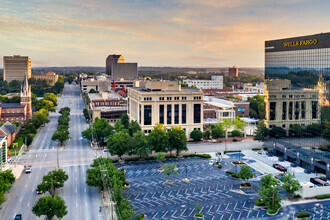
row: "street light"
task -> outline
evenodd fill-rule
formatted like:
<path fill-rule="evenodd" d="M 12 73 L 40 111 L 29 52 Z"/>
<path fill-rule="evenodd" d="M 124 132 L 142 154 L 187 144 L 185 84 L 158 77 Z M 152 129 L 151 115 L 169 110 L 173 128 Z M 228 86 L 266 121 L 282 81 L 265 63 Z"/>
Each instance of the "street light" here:
<path fill-rule="evenodd" d="M 189 179 L 187 177 L 187 170 L 188 165 L 186 164 L 184 164 L 185 168 L 186 176 L 186 178 L 183 179 L 184 182 L 189 182 Z"/>

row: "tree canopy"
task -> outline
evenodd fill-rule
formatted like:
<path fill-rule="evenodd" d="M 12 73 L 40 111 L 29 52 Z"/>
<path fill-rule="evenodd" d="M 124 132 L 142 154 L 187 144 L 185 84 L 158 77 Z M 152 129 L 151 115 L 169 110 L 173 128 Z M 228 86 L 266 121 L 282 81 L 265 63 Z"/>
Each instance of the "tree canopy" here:
<path fill-rule="evenodd" d="M 35 215 L 39 217 L 43 215 L 47 216 L 47 219 L 51 219 L 55 216 L 59 217 L 57 218 L 62 218 L 68 213 L 67 208 L 65 204 L 65 202 L 61 197 L 57 196 L 53 197 L 49 195 L 50 196 L 44 196 L 39 198 L 39 199 L 34 205 L 32 209 L 32 211 Z"/>
<path fill-rule="evenodd" d="M 177 157 L 181 151 L 186 151 L 188 150 L 187 145 L 187 139 L 185 130 L 181 129 L 183 128 L 179 126 L 173 126 L 172 128 L 167 131 L 168 137 L 168 147 L 170 151 L 175 150 L 176 152 Z"/>
<path fill-rule="evenodd" d="M 123 155 L 129 151 L 130 147 L 130 136 L 126 133 L 122 133 L 124 132 L 120 131 L 110 136 L 109 136 L 107 141 L 109 150 L 112 155 L 118 155 L 121 160 Z"/>
<path fill-rule="evenodd" d="M 154 128 L 147 137 L 148 142 L 154 151 L 159 152 L 166 152 L 168 148 L 168 137 L 166 132 L 166 128 L 162 125 L 164 124 L 157 123 Z"/>

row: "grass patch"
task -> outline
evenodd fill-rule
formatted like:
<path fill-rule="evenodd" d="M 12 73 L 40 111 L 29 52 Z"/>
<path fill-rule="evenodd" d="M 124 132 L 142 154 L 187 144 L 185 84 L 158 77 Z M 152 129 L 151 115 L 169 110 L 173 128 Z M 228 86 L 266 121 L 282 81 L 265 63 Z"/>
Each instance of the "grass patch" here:
<path fill-rule="evenodd" d="M 296 217 L 299 218 L 309 218 L 310 216 L 310 214 L 306 212 L 302 211 L 298 213 Z"/>
<path fill-rule="evenodd" d="M 234 178 L 239 179 L 240 177 L 237 173 L 233 173 L 232 175 L 231 173 L 231 177 Z"/>
<path fill-rule="evenodd" d="M 219 162 L 218 167 L 220 170 L 222 167 L 222 166 Z"/>
<path fill-rule="evenodd" d="M 188 155 L 183 155 L 184 158 L 193 157 L 198 157 L 206 159 L 210 159 L 212 157 L 208 154 L 186 154 Z"/>
<path fill-rule="evenodd" d="M 235 150 L 237 151 L 234 150 L 232 151 L 224 151 L 224 154 L 231 153 L 237 153 L 242 151 L 240 150 Z"/>
<path fill-rule="evenodd" d="M 145 218 L 145 214 L 143 213 L 139 213 L 138 218 L 138 220 L 144 220 Z"/>
<path fill-rule="evenodd" d="M 314 197 L 317 199 L 321 199 L 319 200 L 323 199 L 327 199 L 330 198 L 330 194 L 323 194 L 325 195 L 320 195 Z"/>

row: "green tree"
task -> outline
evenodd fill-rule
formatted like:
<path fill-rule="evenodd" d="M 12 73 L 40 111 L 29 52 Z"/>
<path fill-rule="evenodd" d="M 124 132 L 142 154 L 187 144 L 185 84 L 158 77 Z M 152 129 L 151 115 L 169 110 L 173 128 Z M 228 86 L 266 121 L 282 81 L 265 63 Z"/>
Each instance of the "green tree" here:
<path fill-rule="evenodd" d="M 65 171 L 64 171 L 61 169 L 56 169 L 58 170 L 54 170 L 47 173 L 47 175 L 43 176 L 43 181 L 37 186 L 37 190 L 43 193 L 45 193 L 47 190 L 53 197 L 55 194 L 56 189 L 61 188 L 64 186 L 64 182 L 68 180 L 68 176 Z"/>
<path fill-rule="evenodd" d="M 124 125 L 125 128 L 128 129 L 130 123 L 129 122 L 129 118 L 127 114 L 125 113 L 121 115 L 121 117 L 120 121 L 122 125 Z"/>
<path fill-rule="evenodd" d="M 133 145 L 132 147 L 134 150 L 136 154 L 140 155 L 140 157 L 147 157 L 151 151 L 150 147 L 148 144 L 147 139 L 144 132 L 142 131 L 137 131 L 137 132 L 133 134 L 133 139 L 131 144 Z"/>
<path fill-rule="evenodd" d="M 37 105 L 37 110 L 39 110 L 43 108 L 49 110 L 47 111 L 55 112 L 55 110 L 53 102 L 48 100 L 42 99 L 44 100 L 39 101 Z"/>
<path fill-rule="evenodd" d="M 53 105 L 56 106 L 57 106 L 57 96 L 55 94 L 51 93 L 45 93 L 44 95 L 44 99 L 49 101 L 53 102 Z"/>
<path fill-rule="evenodd" d="M 225 136 L 227 139 L 228 134 L 228 130 L 234 125 L 233 122 L 233 120 L 228 118 L 226 118 L 221 122 L 220 123 L 225 132 Z"/>
<path fill-rule="evenodd" d="M 243 133 L 238 130 L 233 130 L 231 133 L 233 137 L 242 137 L 243 134 L 241 134 Z"/>
<path fill-rule="evenodd" d="M 290 173 L 287 172 L 282 178 L 281 180 L 282 184 L 282 187 L 288 194 L 289 199 L 291 194 L 293 196 L 295 192 L 296 192 L 300 189 L 300 185 L 298 180 L 295 179 L 295 176 L 294 176 Z"/>
<path fill-rule="evenodd" d="M 279 207 L 279 203 L 281 199 L 281 197 L 278 197 L 279 183 L 279 181 L 270 174 L 266 174 L 268 175 L 262 177 L 260 180 L 260 184 L 261 188 L 259 192 L 259 194 L 262 199 L 267 206 L 269 211 L 272 210 L 276 210 L 276 207 Z"/>
<path fill-rule="evenodd" d="M 114 128 L 108 123 L 106 119 L 102 118 L 103 119 L 95 118 L 95 122 L 91 125 L 92 127 L 91 129 L 91 127 L 81 133 L 84 137 L 85 135 L 88 140 L 92 140 L 92 131 L 94 132 L 93 136 L 95 137 L 93 138 L 97 138 L 97 141 L 101 141 L 102 142 L 110 135 L 114 133 Z"/>
<path fill-rule="evenodd" d="M 282 138 L 286 136 L 286 131 L 281 127 L 275 127 L 277 126 L 273 127 L 270 131 L 270 136 L 276 138 Z"/>
<path fill-rule="evenodd" d="M 247 125 L 246 122 L 240 119 L 239 116 L 235 117 L 233 120 L 233 124 L 235 128 L 236 129 L 240 131 L 244 132 L 246 125 Z"/>
<path fill-rule="evenodd" d="M 330 140 L 330 129 L 328 128 L 324 130 L 322 134 L 322 137 L 328 140 Z"/>
<path fill-rule="evenodd" d="M 298 124 L 294 124 L 290 127 L 289 131 L 289 135 L 295 137 L 299 137 L 303 135 L 304 133 L 304 128 L 302 128 L 302 126 Z"/>
<path fill-rule="evenodd" d="M 161 164 L 164 159 L 165 161 L 165 155 L 167 155 L 163 152 L 158 152 L 156 156 L 156 158 L 160 164 Z M 163 170 L 162 167 L 158 170 L 162 171 Z"/>
<path fill-rule="evenodd" d="M 172 174 L 178 175 L 178 172 L 175 164 L 164 164 L 162 168 L 164 171 L 164 173 L 163 174 L 169 178 L 169 182 L 170 180 L 171 182 L 170 177 Z"/>
<path fill-rule="evenodd" d="M 97 93 L 97 91 L 96 90 L 92 88 L 93 89 L 90 89 L 89 93 Z"/>
<path fill-rule="evenodd" d="M 121 132 L 123 131 L 119 131 L 119 132 L 112 135 L 108 137 L 108 146 L 109 150 L 112 155 L 118 155 L 121 160 L 123 155 L 127 153 L 128 153 L 130 146 L 130 136 L 126 133 Z"/>
<path fill-rule="evenodd" d="M 5 192 L 11 189 L 12 185 L 15 181 L 15 177 L 10 170 L 2 171 L 0 168 L 0 203 L 1 205 L 4 201 L 5 196 Z"/>
<path fill-rule="evenodd" d="M 157 123 L 156 124 L 154 127 L 154 128 L 147 137 L 148 143 L 155 152 L 166 152 L 168 149 L 168 138 L 166 128 L 162 125 L 164 124 Z"/>
<path fill-rule="evenodd" d="M 59 129 L 53 134 L 52 139 L 54 141 L 58 140 L 60 142 L 60 146 L 63 146 L 63 144 L 66 140 L 70 139 L 69 132 L 67 129 Z"/>
<path fill-rule="evenodd" d="M 136 132 L 141 131 L 141 127 L 140 126 L 136 120 L 134 120 L 130 122 L 128 128 L 129 133 L 132 138 L 134 134 L 134 133 L 138 133 Z"/>
<path fill-rule="evenodd" d="M 49 120 L 47 116 L 47 114 L 46 116 L 42 110 L 43 113 L 34 113 L 32 117 L 32 123 L 37 129 L 41 127 L 41 125 L 45 124 L 49 122 Z"/>
<path fill-rule="evenodd" d="M 247 183 L 249 179 L 254 177 L 254 174 L 249 166 L 241 166 L 240 170 L 238 174 L 239 177 L 244 180 L 245 186 L 246 184 Z"/>
<path fill-rule="evenodd" d="M 32 209 L 32 211 L 35 215 L 39 217 L 43 215 L 45 215 L 50 220 L 55 216 L 59 217 L 57 218 L 62 218 L 68 213 L 67 208 L 65 204 L 65 202 L 61 197 L 57 196 L 54 197 L 50 196 L 44 196 L 39 198 L 39 199 L 35 204 Z"/>
<path fill-rule="evenodd" d="M 205 130 L 203 133 L 203 139 L 206 140 L 210 139 L 211 133 L 211 131 L 209 130 Z"/>
<path fill-rule="evenodd" d="M 321 125 L 313 123 L 313 124 L 308 125 L 306 128 L 306 133 L 312 136 L 320 136 L 322 132 L 322 128 Z"/>
<path fill-rule="evenodd" d="M 257 128 L 254 132 L 254 140 L 261 141 L 263 142 L 264 141 L 266 137 L 268 137 L 270 132 L 268 128 L 266 126 L 264 122 L 264 120 L 262 120 L 262 121 L 258 123 Z"/>
<path fill-rule="evenodd" d="M 248 97 L 247 101 L 250 103 L 249 108 L 250 115 L 249 116 L 253 118 L 264 119 L 264 97 L 261 95 L 255 95 L 257 96 L 249 97 Z"/>
<path fill-rule="evenodd" d="M 183 128 L 179 126 L 174 126 L 170 129 L 169 129 L 167 133 L 168 137 L 168 147 L 171 153 L 171 150 L 176 150 L 176 154 L 178 157 L 181 151 L 186 151 L 188 150 L 187 145 L 187 139 L 186 135 L 185 130 L 181 129 Z"/>
<path fill-rule="evenodd" d="M 223 128 L 220 123 L 217 123 L 212 129 L 212 136 L 214 139 L 218 139 L 225 136 L 225 132 Z"/>
<path fill-rule="evenodd" d="M 203 134 L 202 131 L 201 131 L 197 129 L 193 130 L 190 134 L 190 138 L 191 138 L 195 141 L 199 141 L 203 138 Z"/>

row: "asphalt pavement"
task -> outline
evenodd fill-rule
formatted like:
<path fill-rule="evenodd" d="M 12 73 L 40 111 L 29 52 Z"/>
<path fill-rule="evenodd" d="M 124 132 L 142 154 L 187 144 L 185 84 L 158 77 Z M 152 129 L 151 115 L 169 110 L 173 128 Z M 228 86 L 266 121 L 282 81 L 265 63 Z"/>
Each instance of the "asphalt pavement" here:
<path fill-rule="evenodd" d="M 105 219 L 102 212 L 99 212 L 99 208 L 102 204 L 101 194 L 97 188 L 90 187 L 85 183 L 86 179 L 86 171 L 95 157 L 95 152 L 93 152 L 89 145 L 89 141 L 81 139 L 81 132 L 87 128 L 87 126 L 82 111 L 84 107 L 79 91 L 79 87 L 75 85 L 70 85 L 66 84 L 62 96 L 58 98 L 58 104 L 56 113 L 50 113 L 49 118 L 50 122 L 46 126 L 41 128 L 35 138 L 27 153 L 20 159 L 19 164 L 32 166 L 32 172 L 28 174 L 23 173 L 21 177 L 16 182 L 10 191 L 6 202 L 3 206 L 3 215 L 0 219 L 14 219 L 15 214 L 22 214 L 24 220 L 43 219 L 35 216 L 31 211 L 34 204 L 42 195 L 36 194 L 36 187 L 42 181 L 42 177 L 48 172 L 57 168 L 57 150 L 58 142 L 50 140 L 57 127 L 57 121 L 60 115 L 58 111 L 63 107 L 69 106 L 71 110 L 70 117 L 70 126 L 69 130 L 71 139 L 66 143 L 64 148 L 59 148 L 58 154 L 59 160 L 59 167 L 63 169 L 70 177 L 65 183 L 64 187 L 57 192 L 65 201 L 68 208 L 68 214 L 62 219 L 75 219 L 80 220 Z"/>

